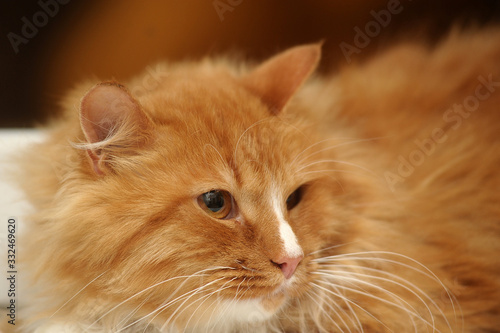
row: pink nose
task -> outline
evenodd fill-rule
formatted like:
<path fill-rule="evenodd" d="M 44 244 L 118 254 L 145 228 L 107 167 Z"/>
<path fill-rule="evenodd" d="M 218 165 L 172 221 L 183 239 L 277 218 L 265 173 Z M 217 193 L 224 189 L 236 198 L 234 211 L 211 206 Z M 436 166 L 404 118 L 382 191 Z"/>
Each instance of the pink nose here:
<path fill-rule="evenodd" d="M 286 279 L 290 279 L 293 275 L 298 265 L 304 257 L 301 255 L 297 257 L 292 257 L 284 256 L 273 262 L 279 266 L 283 273 Z"/>

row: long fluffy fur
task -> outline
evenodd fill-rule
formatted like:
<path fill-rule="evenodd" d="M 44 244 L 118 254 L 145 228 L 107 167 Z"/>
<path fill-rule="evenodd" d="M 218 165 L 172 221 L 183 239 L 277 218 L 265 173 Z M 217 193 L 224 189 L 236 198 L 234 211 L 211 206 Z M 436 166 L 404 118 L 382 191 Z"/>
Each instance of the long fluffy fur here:
<path fill-rule="evenodd" d="M 497 170 L 500 163 L 500 85 L 485 86 L 485 81 L 500 82 L 500 34 L 496 28 L 479 32 L 453 33 L 432 49 L 412 43 L 399 45 L 363 64 L 344 68 L 334 75 L 314 78 L 301 88 L 278 116 L 273 116 L 261 101 L 238 82 L 240 76 L 248 71 L 239 64 L 210 60 L 164 67 L 167 74 L 144 94 L 135 97 L 152 121 L 151 127 L 140 133 L 124 124 L 116 143 L 104 145 L 112 173 L 103 177 L 92 172 L 78 118 L 79 101 L 91 84 L 84 84 L 64 101 L 65 117 L 52 126 L 50 138 L 26 154 L 22 178 L 28 197 L 36 207 L 23 260 L 33 280 L 30 308 L 24 310 L 24 331 L 50 332 L 74 329 L 92 332 L 192 331 L 381 332 L 500 332 L 500 178 Z M 284 199 L 300 184 L 307 184 L 303 200 L 286 216 L 306 254 L 285 297 L 274 292 L 282 279 L 281 272 L 269 264 L 268 251 L 274 244 L 272 227 L 258 224 L 271 218 L 267 205 L 271 191 L 282 193 Z M 215 187 L 230 190 L 248 223 L 243 231 L 231 222 L 210 220 L 194 203 L 193 197 Z M 273 314 L 270 318 L 259 312 L 231 315 L 231 308 L 259 298 Z M 452 107 L 470 103 L 478 88 L 483 95 L 474 111 L 458 114 Z M 148 72 L 126 84 L 131 91 L 144 84 Z"/>

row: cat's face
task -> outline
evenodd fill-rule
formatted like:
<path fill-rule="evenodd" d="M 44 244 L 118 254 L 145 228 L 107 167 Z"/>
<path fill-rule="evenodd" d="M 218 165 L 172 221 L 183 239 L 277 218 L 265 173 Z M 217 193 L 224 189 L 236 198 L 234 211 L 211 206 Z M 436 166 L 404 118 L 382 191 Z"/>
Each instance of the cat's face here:
<path fill-rule="evenodd" d="M 87 144 L 78 173 L 84 178 L 78 192 L 68 197 L 67 209 L 77 223 L 58 226 L 69 249 L 61 261 L 62 273 L 84 283 L 95 279 L 85 291 L 106 296 L 101 308 L 111 317 L 115 312 L 136 310 L 148 321 L 193 326 L 217 323 L 224 316 L 224 321 L 253 322 L 271 317 L 282 307 L 307 293 L 316 264 L 312 261 L 324 247 L 345 242 L 347 224 L 335 206 L 335 193 L 342 191 L 341 181 L 328 173 L 321 173 L 325 168 L 322 145 L 309 128 L 282 110 L 297 88 L 315 67 L 319 54 L 318 46 L 300 50 L 304 64 L 292 70 L 292 76 L 276 82 L 276 70 L 284 70 L 294 63 L 285 57 L 297 57 L 297 51 L 265 63 L 250 75 L 239 79 L 217 69 L 209 70 L 196 67 L 181 68 L 173 72 L 155 91 L 137 98 L 115 83 L 96 85 L 82 100 L 81 123 Z M 97 279 L 90 272 L 103 272 Z"/>
<path fill-rule="evenodd" d="M 114 205 L 124 204 L 120 215 L 109 220 L 127 220 L 128 211 L 142 212 L 141 223 L 131 222 L 141 235 L 135 242 L 120 239 L 122 251 L 132 258 L 135 267 L 131 267 L 127 259 L 118 262 L 118 270 L 127 272 L 132 279 L 127 284 L 133 285 L 135 293 L 150 285 L 181 276 L 193 276 L 172 281 L 151 289 L 148 293 L 156 307 L 167 301 L 174 301 L 172 308 L 166 309 L 161 316 L 169 314 L 185 301 L 174 302 L 175 298 L 184 295 L 186 302 L 183 307 L 188 318 L 199 305 L 198 316 L 216 317 L 228 307 L 233 309 L 236 316 L 244 320 L 255 320 L 254 316 L 271 316 L 288 298 L 299 296 L 307 290 L 314 264 L 310 260 L 315 257 L 312 253 L 329 244 L 334 244 L 334 217 L 332 213 L 333 194 L 341 189 L 336 182 L 315 171 L 326 168 L 320 164 L 308 165 L 324 158 L 321 153 L 307 157 L 318 150 L 307 151 L 308 146 L 316 142 L 311 136 L 305 137 L 306 128 L 300 128 L 270 114 L 265 106 L 247 96 L 248 103 L 238 106 L 241 96 L 227 104 L 229 97 L 213 88 L 207 94 L 221 97 L 219 102 L 212 97 L 212 106 L 192 103 L 185 112 L 192 112 L 188 127 L 182 124 L 187 119 L 171 117 L 165 126 L 155 128 L 155 140 L 151 145 L 149 158 L 135 171 L 140 175 L 116 175 L 119 182 L 132 183 L 132 192 L 122 192 Z M 134 285 L 139 274 L 144 276 L 144 281 Z M 201 91 L 194 85 L 192 94 Z M 171 106 L 166 100 L 164 108 L 168 110 Z M 131 204 L 131 197 L 138 202 Z M 210 100 L 208 96 L 199 100 Z"/>

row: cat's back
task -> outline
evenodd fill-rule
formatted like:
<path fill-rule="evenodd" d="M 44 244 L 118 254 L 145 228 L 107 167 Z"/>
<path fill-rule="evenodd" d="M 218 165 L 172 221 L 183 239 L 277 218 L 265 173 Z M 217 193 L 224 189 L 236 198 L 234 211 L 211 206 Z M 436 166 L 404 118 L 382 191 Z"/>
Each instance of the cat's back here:
<path fill-rule="evenodd" d="M 354 66 L 341 71 L 332 84 L 332 88 L 335 93 L 335 106 L 338 117 L 357 130 L 360 136 L 367 138 L 377 138 L 374 143 L 386 153 L 384 167 L 386 181 L 393 191 L 399 186 L 425 190 L 429 186 L 443 190 L 459 182 L 464 191 L 484 192 L 496 196 L 499 180 L 497 166 L 500 162 L 500 39 L 500 29 L 487 29 L 479 32 L 453 32 L 446 38 L 433 47 L 426 47 L 413 43 L 402 44 L 360 66 Z"/>
<path fill-rule="evenodd" d="M 350 128 L 358 143 L 346 147 L 345 156 L 353 156 L 348 150 L 358 150 L 356 164 L 377 174 L 379 187 L 389 190 L 384 202 L 373 204 L 367 209 L 372 215 L 398 219 L 398 228 L 421 240 L 421 246 L 406 250 L 425 262 L 437 261 L 449 279 L 466 286 L 453 291 L 460 295 L 464 311 L 479 311 L 499 297 L 500 251 L 500 191 L 500 173 L 500 29 L 487 29 L 479 32 L 452 32 L 448 37 L 432 47 L 416 43 L 404 43 L 385 52 L 365 63 L 345 68 L 311 94 L 330 95 L 329 101 L 320 103 L 321 119 L 329 119 L 324 126 L 327 135 L 336 136 L 338 126 Z M 485 323 L 497 323 L 500 319 L 499 308 L 482 318 Z M 396 217 L 394 211 L 405 211 Z M 482 305 L 477 302 L 477 297 L 482 298 Z"/>

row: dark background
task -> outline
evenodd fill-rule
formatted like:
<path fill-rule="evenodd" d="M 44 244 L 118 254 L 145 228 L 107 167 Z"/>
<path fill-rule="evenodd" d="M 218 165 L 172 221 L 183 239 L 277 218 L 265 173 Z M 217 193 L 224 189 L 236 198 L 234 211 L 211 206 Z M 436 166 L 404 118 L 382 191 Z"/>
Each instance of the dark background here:
<path fill-rule="evenodd" d="M 257 0 L 188 0 L 184 1 L 166 0 L 141 1 L 137 0 L 103 1 L 59 0 L 67 4 L 59 4 L 56 0 L 22 1 L 8 0 L 1 3 L 2 38 L 0 56 L 0 75 L 2 85 L 0 95 L 0 127 L 29 127 L 42 122 L 48 117 L 57 114 L 59 98 L 78 81 L 95 75 L 102 79 L 125 79 L 138 72 L 150 63 L 161 59 L 180 60 L 186 58 L 195 59 L 205 55 L 239 51 L 249 58 L 261 59 L 287 47 L 303 43 L 325 40 L 322 70 L 333 70 L 347 62 L 339 46 L 343 42 L 354 45 L 355 27 L 364 30 L 365 25 L 374 19 L 370 12 L 384 10 L 393 0 L 360 0 L 346 1 L 324 0 L 299 1 Z M 496 0 L 470 1 L 436 1 L 400 0 L 401 12 L 391 16 L 391 22 L 371 39 L 368 46 L 352 56 L 353 61 L 358 62 L 400 39 L 426 38 L 430 44 L 437 41 L 453 26 L 467 27 L 494 24 L 500 21 L 500 2 Z M 16 54 L 8 38 L 10 32 L 24 38 L 22 30 L 26 20 L 32 23 L 37 19 L 40 26 L 19 46 Z M 51 13 L 43 15 L 44 6 L 50 8 Z"/>

